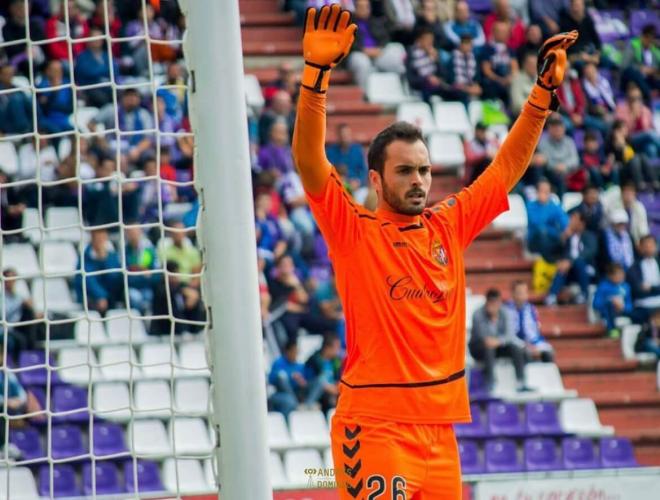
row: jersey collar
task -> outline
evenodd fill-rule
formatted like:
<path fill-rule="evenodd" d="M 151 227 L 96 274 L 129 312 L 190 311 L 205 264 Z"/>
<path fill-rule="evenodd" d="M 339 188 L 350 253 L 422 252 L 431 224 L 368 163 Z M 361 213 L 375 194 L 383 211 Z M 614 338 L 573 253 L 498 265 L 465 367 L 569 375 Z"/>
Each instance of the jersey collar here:
<path fill-rule="evenodd" d="M 378 217 L 384 220 L 394 223 L 400 223 L 404 224 L 417 225 L 421 224 L 421 217 L 418 215 L 408 215 L 395 212 L 382 208 L 378 208 L 375 212 Z"/>

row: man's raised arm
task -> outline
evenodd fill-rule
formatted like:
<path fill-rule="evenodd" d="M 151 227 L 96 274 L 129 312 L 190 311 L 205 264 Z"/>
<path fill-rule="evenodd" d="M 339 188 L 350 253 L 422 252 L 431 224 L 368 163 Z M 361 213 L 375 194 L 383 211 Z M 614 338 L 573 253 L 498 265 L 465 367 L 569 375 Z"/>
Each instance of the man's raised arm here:
<path fill-rule="evenodd" d="M 331 7 L 323 6 L 318 13 L 313 7 L 307 10 L 303 43 L 303 55 L 305 60 L 293 139 L 292 153 L 305 190 L 313 196 L 321 193 L 331 173 L 331 166 L 325 154 L 326 110 L 326 94 L 329 83 L 331 69 L 347 55 L 354 40 L 356 25 L 350 23 L 350 12 L 342 10 L 337 3 Z"/>

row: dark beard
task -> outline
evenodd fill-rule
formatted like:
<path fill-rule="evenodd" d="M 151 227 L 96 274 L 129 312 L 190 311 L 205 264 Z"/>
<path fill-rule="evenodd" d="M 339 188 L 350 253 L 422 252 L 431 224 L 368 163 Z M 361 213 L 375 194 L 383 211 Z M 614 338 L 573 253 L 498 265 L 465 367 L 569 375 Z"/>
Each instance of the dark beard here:
<path fill-rule="evenodd" d="M 406 206 L 405 198 L 402 199 L 389 189 L 383 178 L 382 186 L 383 190 L 383 198 L 394 211 L 399 214 L 415 216 L 416 215 L 420 215 L 424 210 L 426 203 L 418 207 L 412 206 Z"/>

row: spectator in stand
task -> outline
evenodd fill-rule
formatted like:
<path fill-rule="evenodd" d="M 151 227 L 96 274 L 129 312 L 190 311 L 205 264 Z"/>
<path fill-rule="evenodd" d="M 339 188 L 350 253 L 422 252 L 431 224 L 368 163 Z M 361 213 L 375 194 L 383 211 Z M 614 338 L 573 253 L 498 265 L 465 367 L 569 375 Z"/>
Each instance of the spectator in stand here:
<path fill-rule="evenodd" d="M 337 325 L 336 320 L 329 320 L 310 313 L 308 308 L 309 302 L 309 296 L 296 272 L 293 261 L 290 255 L 286 254 L 277 259 L 269 283 L 269 288 L 272 299 L 271 312 L 282 307 L 286 310 L 280 319 L 290 340 L 296 340 L 299 328 L 303 327 L 312 333 L 322 333 L 330 331 L 336 331 Z"/>
<path fill-rule="evenodd" d="M 5 325 L 0 324 L 0 345 L 7 344 L 7 352 L 17 361 L 20 351 L 33 349 L 36 347 L 38 330 L 36 324 L 30 322 L 44 315 L 35 313 L 31 296 L 19 293 L 16 286 L 17 280 L 17 273 L 14 268 L 8 267 L 3 270 L 3 292 L 0 296 L 0 311 L 4 311 L 4 317 Z M 16 323 L 24 323 L 19 325 Z"/>
<path fill-rule="evenodd" d="M 304 369 L 306 378 L 309 382 L 306 400 L 307 406 L 315 402 L 320 402 L 321 406 L 321 410 L 325 413 L 332 408 L 336 407 L 339 390 L 339 382 L 341 375 L 341 367 L 342 361 L 340 357 L 341 345 L 339 337 L 333 333 L 324 333 L 323 343 L 320 349 L 313 354 L 305 363 Z"/>
<path fill-rule="evenodd" d="M 585 304 L 588 294 L 588 288 L 591 276 L 595 274 L 596 259 L 598 251 L 598 241 L 597 236 L 586 228 L 587 221 L 583 213 L 579 211 L 573 211 L 570 216 L 568 226 L 560 236 L 563 246 L 561 258 L 556 262 L 557 270 L 549 292 L 546 298 L 546 305 L 555 305 L 559 294 L 567 284 L 575 282 L 579 285 L 580 291 L 574 298 L 575 304 Z"/>
<path fill-rule="evenodd" d="M 606 152 L 608 156 L 608 161 L 612 162 L 621 173 L 621 177 L 626 181 L 632 181 L 639 191 L 646 191 L 650 188 L 657 191 L 660 187 L 660 183 L 658 180 L 658 173 L 649 160 L 644 154 L 635 152 L 628 140 L 628 128 L 624 121 L 619 120 L 615 120 L 612 126 L 611 132 L 606 141 Z"/>
<path fill-rule="evenodd" d="M 522 66 L 522 60 L 526 54 L 530 52 L 536 54 L 538 54 L 543 42 L 543 36 L 541 28 L 538 24 L 531 24 L 526 28 L 525 35 L 525 39 L 522 45 L 516 50 L 518 63 Z M 569 72 L 565 72 L 565 76 L 564 80 L 565 82 Z"/>
<path fill-rule="evenodd" d="M 266 261 L 270 262 L 282 256 L 287 250 L 287 242 L 284 235 L 284 232 L 277 217 L 272 212 L 272 197 L 270 193 L 266 192 L 262 192 L 256 195 L 255 204 L 255 220 L 258 236 L 258 249 Z"/>
<path fill-rule="evenodd" d="M 22 454 L 15 444 L 8 442 L 6 433 L 6 420 L 8 415 L 12 416 L 12 425 L 7 426 L 10 428 L 23 423 L 15 417 L 28 414 L 28 395 L 14 371 L 10 369 L 8 370 L 5 363 L 5 356 L 4 349 L 0 351 L 0 387 L 2 387 L 0 394 L 0 449 L 3 456 L 7 453 L 7 458 L 13 462 L 22 458 Z"/>
<path fill-rule="evenodd" d="M 488 137 L 487 126 L 482 122 L 476 123 L 474 137 L 466 143 L 465 147 L 466 163 L 466 170 L 465 185 L 468 186 L 473 183 L 484 170 L 492 161 L 499 148 L 499 144 L 495 135 L 491 138 Z"/>
<path fill-rule="evenodd" d="M 641 91 L 635 83 L 630 83 L 627 88 L 626 99 L 616 107 L 616 118 L 625 122 L 629 132 L 629 140 L 636 152 L 643 153 L 649 158 L 658 158 L 660 151 L 660 138 L 654 128 L 653 121 L 653 115 L 650 109 L 644 104 Z"/>
<path fill-rule="evenodd" d="M 167 65 L 166 76 L 166 81 L 162 84 L 175 88 L 161 88 L 157 90 L 157 97 L 163 99 L 165 107 L 164 106 L 165 115 L 159 115 L 171 117 L 177 125 L 181 121 L 186 98 L 186 82 L 183 68 L 177 62 L 173 62 Z"/>
<path fill-rule="evenodd" d="M 511 7 L 508 0 L 494 0 L 493 3 L 494 10 L 484 19 L 483 27 L 486 39 L 489 43 L 493 41 L 492 36 L 493 26 L 496 21 L 502 21 L 510 25 L 509 37 L 506 43 L 511 50 L 515 51 L 525 43 L 526 34 L 525 33 L 525 27 L 522 21 Z"/>
<path fill-rule="evenodd" d="M 433 32 L 429 28 L 422 26 L 417 31 L 415 43 L 409 47 L 406 62 L 408 82 L 412 88 L 421 92 L 424 100 L 429 101 L 431 96 L 437 95 L 447 100 L 459 100 L 460 94 L 451 86 L 443 72 L 438 52 L 434 46 Z"/>
<path fill-rule="evenodd" d="M 601 42 L 596 30 L 592 17 L 586 12 L 584 0 L 569 0 L 568 7 L 564 9 L 560 15 L 559 26 L 559 31 L 568 32 L 575 30 L 579 31 L 579 35 L 578 39 L 574 45 L 568 49 L 567 54 L 575 63 L 588 62 L 599 65 L 600 59 Z"/>
<path fill-rule="evenodd" d="M 353 194 L 363 188 L 368 187 L 368 175 L 364 149 L 360 143 L 353 141 L 352 130 L 348 124 L 344 123 L 340 123 L 337 127 L 337 143 L 326 145 L 326 154 L 328 159 L 337 170 L 344 173 Z"/>
<path fill-rule="evenodd" d="M 561 236 L 568 224 L 568 216 L 559 204 L 551 199 L 551 185 L 547 180 L 541 179 L 537 184 L 537 199 L 527 204 L 528 224 L 528 247 L 531 252 L 540 253 L 547 262 L 555 262 L 561 255 L 563 247 Z"/>
<path fill-rule="evenodd" d="M 8 64 L 1 64 L 0 69 L 0 98 L 0 134 L 12 135 L 15 134 L 25 134 L 33 132 L 33 123 L 32 104 L 31 99 L 20 89 L 13 84 L 12 80 L 14 76 L 14 68 Z"/>
<path fill-rule="evenodd" d="M 308 383 L 304 375 L 304 364 L 297 362 L 298 354 L 298 348 L 297 341 L 291 340 L 286 343 L 283 350 L 283 354 L 273 362 L 268 379 L 269 384 L 273 385 L 277 391 L 269 397 L 268 403 L 271 410 L 282 413 L 287 420 L 290 413 L 298 408 L 300 402 L 304 397 L 308 387 Z"/>
<path fill-rule="evenodd" d="M 83 94 L 88 105 L 97 107 L 101 107 L 112 100 L 111 73 L 111 63 L 112 65 L 112 73 L 116 79 L 119 74 L 119 67 L 115 59 L 110 60 L 107 49 L 105 40 L 101 38 L 87 41 L 87 47 L 77 58 L 75 64 L 75 78 L 76 84 L 81 86 L 96 85 L 106 83 L 107 86 L 85 90 Z M 100 28 L 92 27 L 89 34 L 90 37 L 101 37 L 104 33 Z"/>
<path fill-rule="evenodd" d="M 552 347 L 545 339 L 541 333 L 541 326 L 537 309 L 529 300 L 529 290 L 528 285 L 525 281 L 517 280 L 512 285 L 512 299 L 505 304 L 509 309 L 514 318 L 513 325 L 515 335 L 520 339 L 525 342 L 525 349 L 529 358 L 546 362 L 553 362 L 554 358 L 554 351 Z"/>
<path fill-rule="evenodd" d="M 454 16 L 456 0 L 421 0 L 424 7 L 428 4 L 433 6 L 437 13 L 438 19 L 443 23 L 452 20 Z"/>
<path fill-rule="evenodd" d="M 575 69 L 570 68 L 570 63 L 567 59 L 566 75 L 556 92 L 560 105 L 559 112 L 564 120 L 567 132 L 571 134 L 575 128 L 581 128 L 585 126 L 588 128 L 597 128 L 603 132 L 600 127 L 604 122 L 597 120 L 591 120 L 590 116 L 586 114 L 587 101 L 583 91 L 581 82 L 577 72 Z"/>
<path fill-rule="evenodd" d="M 45 39 L 51 39 L 65 37 L 69 37 L 73 39 L 84 38 L 89 38 L 89 26 L 87 20 L 80 12 L 76 2 L 62 2 L 59 6 L 59 11 L 55 14 L 46 22 L 45 29 Z M 46 47 L 49 58 L 64 61 L 69 61 L 69 44 L 74 58 L 80 55 L 84 49 L 84 43 L 73 43 L 66 39 L 49 43 Z M 67 29 L 67 19 L 65 11 L 68 4 L 68 32 Z"/>
<path fill-rule="evenodd" d="M 144 316 L 151 309 L 154 295 L 154 287 L 162 282 L 162 271 L 155 247 L 144 234 L 141 226 L 125 226 L 125 255 L 127 270 L 132 273 L 141 273 L 139 274 L 129 274 L 128 279 L 130 309 L 138 309 Z"/>
<path fill-rule="evenodd" d="M 416 23 L 417 28 L 424 26 L 430 29 L 434 33 L 435 45 L 436 49 L 451 49 L 451 43 L 446 37 L 444 23 L 448 20 L 441 13 L 440 6 L 446 6 L 447 2 L 443 2 L 440 0 L 422 0 L 419 11 Z M 453 13 L 453 4 L 451 12 Z"/>
<path fill-rule="evenodd" d="M 10 187 L 5 187 L 5 184 L 13 181 L 14 179 L 5 173 L 2 169 L 2 165 L 0 163 L 0 185 L 3 187 L 0 190 L 0 226 L 3 231 L 18 231 L 23 225 L 23 215 L 27 206 L 23 195 L 20 188 L 16 186 Z M 12 234 L 2 234 L 3 241 L 8 243 L 13 241 L 18 242 L 22 241 L 21 233 L 17 232 Z"/>
<path fill-rule="evenodd" d="M 61 88 L 56 88 L 53 90 L 38 92 L 37 97 L 37 119 L 39 132 L 48 133 L 57 133 L 73 129 L 69 118 L 73 111 L 73 97 L 69 79 L 63 75 L 62 63 L 58 60 L 52 59 L 45 64 L 44 77 L 37 85 L 37 89 L 46 89 L 55 87 L 66 86 Z"/>
<path fill-rule="evenodd" d="M 660 79 L 658 70 L 660 67 L 660 49 L 657 44 L 657 38 L 656 27 L 652 24 L 648 24 L 643 27 L 641 35 L 630 40 L 624 55 L 621 66 L 624 70 L 621 83 L 624 89 L 629 82 L 635 82 L 642 92 L 647 103 L 651 103 L 652 91 L 660 88 Z"/>
<path fill-rule="evenodd" d="M 580 164 L 580 160 L 575 142 L 566 132 L 564 122 L 560 115 L 554 113 L 547 121 L 547 128 L 548 134 L 540 139 L 533 161 L 534 166 L 542 165 L 544 173 L 555 189 L 561 201 L 566 189 L 567 178 L 576 172 Z"/>
<path fill-rule="evenodd" d="M 641 237 L 638 247 L 639 253 L 639 257 L 628 271 L 627 280 L 630 286 L 635 308 L 640 309 L 643 317 L 647 318 L 654 309 L 660 309 L 660 261 L 658 254 L 657 242 L 653 236 L 649 234 Z"/>
<path fill-rule="evenodd" d="M 83 274 L 75 274 L 74 283 L 78 301 L 88 308 L 96 310 L 103 314 L 109 309 L 113 308 L 119 303 L 125 301 L 124 292 L 124 283 L 120 259 L 108 237 L 108 232 L 104 229 L 91 230 L 91 240 L 84 252 L 84 263 L 85 283 L 83 288 Z M 82 260 L 78 261 L 78 269 L 82 270 Z"/>
<path fill-rule="evenodd" d="M 597 65 L 588 61 L 583 68 L 583 87 L 587 101 L 587 112 L 591 127 L 597 128 L 600 130 L 606 130 L 612 120 L 616 104 L 613 92 L 610 83 L 598 70 Z"/>
<path fill-rule="evenodd" d="M 120 193 L 122 198 L 122 212 L 124 221 L 134 221 L 137 217 L 137 208 L 138 184 L 134 182 L 122 182 L 123 174 L 117 171 L 115 157 L 106 157 L 100 161 L 96 169 L 96 182 L 83 184 L 83 216 L 89 225 L 96 226 L 119 222 L 119 199 Z"/>
<path fill-rule="evenodd" d="M 269 310 L 271 301 L 271 297 L 268 288 L 267 280 L 265 275 L 266 259 L 258 253 L 258 279 L 259 287 L 260 307 L 262 323 L 269 321 Z"/>
<path fill-rule="evenodd" d="M 117 110 L 112 102 L 104 106 L 88 125 L 92 131 L 96 129 L 95 124 L 100 123 L 104 125 L 106 130 L 115 128 L 115 112 L 118 116 L 119 130 L 123 132 L 130 132 L 149 131 L 154 129 L 154 121 L 153 116 L 141 103 L 141 96 L 136 88 L 128 88 L 123 90 Z M 153 139 L 145 133 L 137 133 L 128 135 L 122 134 L 117 144 L 111 142 L 109 147 L 120 146 L 123 153 L 127 153 L 132 161 L 138 161 L 142 155 L 153 147 Z"/>
<path fill-rule="evenodd" d="M 383 0 L 384 13 L 388 21 L 389 29 L 393 41 L 403 44 L 405 46 L 413 42 L 414 30 L 416 21 L 414 5 L 412 0 Z"/>
<path fill-rule="evenodd" d="M 30 76 L 30 56 L 28 52 L 28 45 L 24 42 L 26 38 L 26 31 L 29 27 L 30 38 L 32 42 L 43 40 L 45 36 L 43 18 L 31 15 L 34 9 L 33 2 L 28 3 L 28 10 L 31 14 L 28 18 L 29 26 L 26 22 L 25 0 L 10 0 L 8 7 L 8 16 L 2 29 L 1 37 L 4 43 L 3 50 L 7 58 L 7 62 L 16 69 L 21 75 Z M 33 67 L 38 67 L 46 60 L 42 49 L 43 45 L 31 45 L 30 47 Z M 18 42 L 13 44 L 9 42 Z"/>
<path fill-rule="evenodd" d="M 371 4 L 369 0 L 355 0 L 355 6 L 354 21 L 358 28 L 355 34 L 355 40 L 347 60 L 348 67 L 353 74 L 357 84 L 364 89 L 366 88 L 368 77 L 371 72 L 376 71 L 394 72 L 400 75 L 405 74 L 405 49 L 399 43 L 392 43 L 385 18 L 376 15 L 372 16 L 371 9 Z"/>
<path fill-rule="evenodd" d="M 445 23 L 445 33 L 448 40 L 457 48 L 460 44 L 460 40 L 463 35 L 469 35 L 473 41 L 474 47 L 480 47 L 484 45 L 486 41 L 482 26 L 478 21 L 470 18 L 470 12 L 468 3 L 462 0 L 456 1 L 454 19 Z"/>
<path fill-rule="evenodd" d="M 628 230 L 629 218 L 627 212 L 623 209 L 619 208 L 609 213 L 610 226 L 604 230 L 604 238 L 607 261 L 618 264 L 625 271 L 631 267 L 634 262 L 634 244 L 632 239 Z"/>
<path fill-rule="evenodd" d="M 509 88 L 514 77 L 518 71 L 518 64 L 513 52 L 506 45 L 509 35 L 510 28 L 509 24 L 498 20 L 493 24 L 492 41 L 484 46 L 481 52 L 481 66 L 483 93 L 484 98 L 493 99 L 499 98 L 508 106 L 510 101 Z"/>
<path fill-rule="evenodd" d="M 295 170 L 289 140 L 290 135 L 286 121 L 281 118 L 277 118 L 270 127 L 269 142 L 261 147 L 259 151 L 258 160 L 259 165 L 262 170 L 273 172 L 278 178 Z"/>
<path fill-rule="evenodd" d="M 174 319 L 160 319 L 151 321 L 150 334 L 155 335 L 161 335 L 180 334 L 186 332 L 196 333 L 202 330 L 206 316 L 203 302 L 198 288 L 184 283 L 178 273 L 181 272 L 176 262 L 168 261 L 166 277 L 168 285 L 156 286 L 154 291 L 153 312 L 154 316 L 166 316 L 171 314 Z M 169 286 L 169 302 L 167 291 Z"/>
<path fill-rule="evenodd" d="M 582 154 L 582 164 L 587 170 L 590 183 L 601 189 L 606 189 L 612 186 L 619 185 L 620 178 L 618 165 L 612 158 L 605 155 L 604 149 L 599 143 L 597 132 L 588 129 L 584 137 L 584 148 Z"/>
<path fill-rule="evenodd" d="M 607 213 L 613 215 L 617 211 L 623 210 L 630 219 L 626 222 L 627 228 L 635 243 L 638 244 L 642 237 L 650 233 L 646 208 L 637 198 L 637 190 L 634 182 L 626 181 L 621 188 L 621 197 L 617 198 L 611 199 L 605 208 Z"/>
<path fill-rule="evenodd" d="M 283 90 L 290 94 L 292 101 L 296 102 L 299 89 L 300 77 L 299 72 L 295 70 L 292 64 L 287 61 L 282 61 L 278 67 L 278 77 L 273 83 L 262 87 L 262 92 L 266 103 L 270 103 L 275 93 L 280 90 Z"/>
<path fill-rule="evenodd" d="M 511 110 L 514 115 L 518 115 L 527 99 L 537 79 L 537 53 L 527 53 L 522 60 L 522 71 L 520 71 L 514 76 L 511 84 L 510 93 Z"/>
<path fill-rule="evenodd" d="M 277 187 L 289 218 L 295 229 L 302 239 L 303 248 L 308 249 L 312 247 L 316 226 L 314 219 L 312 216 L 301 180 L 297 172 L 292 171 L 282 176 L 278 181 Z"/>
<path fill-rule="evenodd" d="M 486 304 L 474 312 L 469 349 L 474 359 L 484 363 L 484 376 L 488 392 L 492 391 L 494 384 L 494 367 L 496 358 L 507 357 L 511 359 L 515 367 L 518 391 L 529 391 L 525 384 L 524 371 L 526 358 L 524 341 L 516 336 L 514 325 L 515 320 L 513 315 L 508 307 L 502 307 L 501 293 L 496 289 L 489 289 L 486 294 Z"/>
<path fill-rule="evenodd" d="M 482 93 L 482 89 L 478 82 L 480 82 L 479 67 L 472 43 L 472 39 L 467 34 L 462 36 L 459 47 L 452 51 L 450 68 L 451 72 L 449 79 L 457 96 L 467 107 L 470 100 L 479 99 Z"/>
<path fill-rule="evenodd" d="M 132 20 L 127 23 L 124 29 L 124 37 L 141 37 L 128 41 L 125 48 L 126 55 L 130 55 L 132 60 L 132 71 L 137 75 L 143 76 L 148 74 L 149 69 L 149 57 L 148 50 L 156 50 L 157 45 L 152 45 L 148 48 L 144 37 L 148 36 L 153 39 L 159 40 L 163 39 L 163 34 L 162 27 L 156 19 L 154 8 L 150 2 L 140 3 L 137 18 Z"/>
<path fill-rule="evenodd" d="M 544 37 L 552 36 L 560 31 L 560 15 L 566 3 L 566 0 L 529 0 L 529 8 L 531 21 L 541 26 Z"/>
<path fill-rule="evenodd" d="M 109 29 L 108 35 L 113 39 L 121 38 L 122 22 L 115 12 L 115 4 L 112 2 L 98 2 L 94 12 L 89 22 L 90 26 L 98 29 L 105 33 L 106 29 L 106 6 L 107 8 L 107 22 Z M 111 48 L 114 57 L 120 58 L 120 44 L 114 44 Z"/>
<path fill-rule="evenodd" d="M 630 316 L 633 310 L 631 293 L 629 285 L 625 281 L 625 272 L 623 267 L 615 261 L 608 265 L 605 278 L 601 280 L 597 287 L 593 302 L 593 308 L 601 317 L 604 321 L 606 325 L 608 336 L 612 338 L 620 338 L 620 332 L 616 327 L 615 321 L 617 317 Z"/>
<path fill-rule="evenodd" d="M 327 319 L 337 321 L 337 326 L 336 332 L 341 340 L 342 347 L 345 347 L 345 319 L 341 302 L 336 289 L 335 276 L 331 275 L 329 279 L 319 283 L 314 292 L 313 302 L 318 306 L 318 314 Z"/>
<path fill-rule="evenodd" d="M 162 261 L 175 263 L 178 271 L 181 275 L 177 279 L 184 285 L 192 282 L 196 286 L 200 279 L 191 275 L 201 272 L 202 262 L 200 250 L 194 246 L 187 235 L 189 231 L 187 230 L 182 222 L 176 221 L 166 225 L 172 228 L 166 231 L 170 237 L 169 243 L 161 240 L 160 257 Z"/>
<path fill-rule="evenodd" d="M 600 193 L 598 187 L 590 184 L 587 184 L 582 191 L 582 202 L 574 208 L 573 211 L 578 211 L 584 215 L 586 222 L 586 229 L 599 235 L 605 224 L 604 209 L 599 197 Z"/>
<path fill-rule="evenodd" d="M 295 122 L 295 112 L 293 108 L 291 95 L 287 91 L 281 90 L 275 93 L 272 98 L 270 107 L 264 110 L 260 117 L 258 126 L 259 142 L 261 146 L 266 145 L 270 137 L 270 130 L 273 123 L 279 119 L 284 120 L 288 126 L 288 130 L 291 131 Z"/>
<path fill-rule="evenodd" d="M 639 334 L 635 346 L 635 352 L 649 352 L 654 354 L 658 357 L 660 357 L 660 308 L 656 308 L 651 314 L 649 319 L 645 321 Z"/>

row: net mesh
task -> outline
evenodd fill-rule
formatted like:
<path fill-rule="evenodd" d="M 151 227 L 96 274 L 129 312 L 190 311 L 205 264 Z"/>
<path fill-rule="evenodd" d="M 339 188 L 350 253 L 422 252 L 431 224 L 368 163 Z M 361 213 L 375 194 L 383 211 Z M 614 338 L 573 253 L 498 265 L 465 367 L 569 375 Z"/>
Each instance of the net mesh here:
<path fill-rule="evenodd" d="M 185 67 L 181 47 L 185 21 L 175 2 L 52 1 L 12 2 L 0 18 L 4 22 L 0 44 L 0 174 L 2 202 L 2 371 L 2 412 L 0 418 L 0 499 L 120 494 L 144 497 L 215 491 L 215 467 L 212 460 L 216 439 L 210 424 L 210 374 L 206 354 L 206 314 L 200 286 L 202 263 L 194 232 L 198 207 L 192 165 L 193 139 L 188 120 Z"/>

